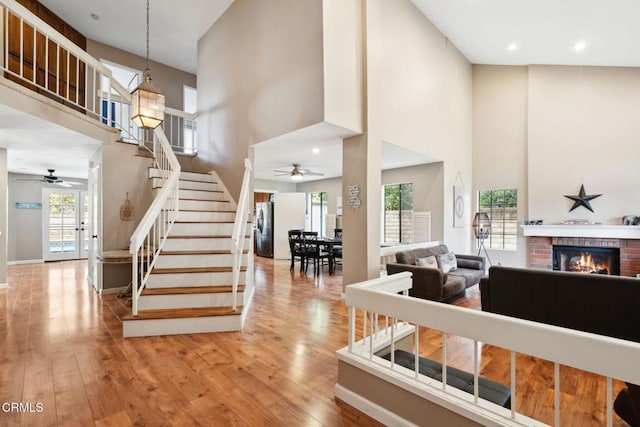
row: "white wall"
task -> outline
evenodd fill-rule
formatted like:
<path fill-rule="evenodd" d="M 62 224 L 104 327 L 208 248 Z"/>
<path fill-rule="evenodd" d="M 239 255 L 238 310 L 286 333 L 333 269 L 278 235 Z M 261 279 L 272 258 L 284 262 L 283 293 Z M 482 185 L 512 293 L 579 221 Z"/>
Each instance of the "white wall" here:
<path fill-rule="evenodd" d="M 544 220 L 547 224 L 570 219 L 584 219 L 606 223 L 621 224 L 621 216 L 629 214 L 640 215 L 640 169 L 638 165 L 640 154 L 640 68 L 531 66 L 529 70 L 529 119 L 528 128 L 529 218 Z M 593 213 L 582 207 L 569 213 L 572 202 L 562 195 L 576 195 L 583 183 L 587 194 L 603 194 L 591 202 Z"/>
<path fill-rule="evenodd" d="M 254 179 L 254 191 L 271 192 L 296 192 L 296 184 L 292 182 L 285 182 L 268 180 Z"/>
<path fill-rule="evenodd" d="M 278 193 L 275 195 L 274 210 L 274 259 L 290 259 L 290 254 L 288 240 L 288 230 L 293 229 L 305 229 L 305 202 L 306 198 L 304 193 Z"/>

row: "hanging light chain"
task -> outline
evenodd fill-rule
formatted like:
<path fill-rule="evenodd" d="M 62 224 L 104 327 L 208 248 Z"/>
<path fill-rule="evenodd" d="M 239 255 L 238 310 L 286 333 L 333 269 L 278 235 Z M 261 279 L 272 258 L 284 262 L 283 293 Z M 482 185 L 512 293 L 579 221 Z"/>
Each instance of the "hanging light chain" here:
<path fill-rule="evenodd" d="M 149 0 L 146 0 L 146 65 L 147 73 L 150 69 L 149 64 L 149 35 L 150 31 L 149 8 Z"/>

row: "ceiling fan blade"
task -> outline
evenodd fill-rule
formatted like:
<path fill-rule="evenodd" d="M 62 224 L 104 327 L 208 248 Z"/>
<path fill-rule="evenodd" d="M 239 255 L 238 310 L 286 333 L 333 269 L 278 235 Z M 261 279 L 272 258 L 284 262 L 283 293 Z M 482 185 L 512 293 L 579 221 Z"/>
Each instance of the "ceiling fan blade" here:
<path fill-rule="evenodd" d="M 311 172 L 308 172 L 304 173 L 304 175 L 313 176 L 324 176 L 324 174 L 323 173 Z"/>
<path fill-rule="evenodd" d="M 69 186 L 74 186 L 83 185 L 82 183 L 73 181 L 68 181 L 64 180 L 66 181 L 60 181 L 63 183 L 71 185 Z"/>
<path fill-rule="evenodd" d="M 69 188 L 73 186 L 73 185 L 70 184 L 66 182 L 62 181 L 63 182 L 56 182 L 57 185 L 62 187 Z"/>
<path fill-rule="evenodd" d="M 289 176 L 290 174 L 290 172 L 285 172 L 287 173 L 276 174 L 278 175 L 272 175 L 275 177 L 285 176 Z"/>
<path fill-rule="evenodd" d="M 275 170 L 273 171 L 275 172 L 285 174 L 290 174 L 291 172 L 291 171 Z"/>

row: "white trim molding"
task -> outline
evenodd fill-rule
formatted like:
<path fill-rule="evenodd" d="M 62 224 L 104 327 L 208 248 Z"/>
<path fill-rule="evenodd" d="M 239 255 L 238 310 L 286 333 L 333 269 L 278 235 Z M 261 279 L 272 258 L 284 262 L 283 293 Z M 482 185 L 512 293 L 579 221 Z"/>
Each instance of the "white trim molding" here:
<path fill-rule="evenodd" d="M 557 225 L 521 225 L 524 236 L 557 237 L 573 237 L 596 238 L 640 239 L 640 226 L 615 225 L 595 224 L 577 224 L 573 225 L 565 224 L 559 224 Z"/>
<path fill-rule="evenodd" d="M 339 384 L 335 384 L 335 397 L 341 400 L 380 422 L 389 426 L 416 426 L 416 425 L 381 406 L 367 399 Z"/>
<path fill-rule="evenodd" d="M 14 265 L 33 264 L 37 264 L 44 263 L 44 259 L 33 259 L 29 260 L 24 260 L 8 261 L 7 264 L 9 266 Z"/>
<path fill-rule="evenodd" d="M 0 290 L 3 290 L 8 288 L 8 283 L 0 283 Z"/>

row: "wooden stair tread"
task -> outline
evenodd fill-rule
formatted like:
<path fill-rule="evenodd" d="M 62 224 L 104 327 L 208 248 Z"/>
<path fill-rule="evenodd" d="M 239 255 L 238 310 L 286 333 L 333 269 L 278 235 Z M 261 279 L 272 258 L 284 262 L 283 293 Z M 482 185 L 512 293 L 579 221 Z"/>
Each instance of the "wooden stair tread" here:
<path fill-rule="evenodd" d="M 171 274 L 194 273 L 205 273 L 232 272 L 232 267 L 203 267 L 191 268 L 185 267 L 187 268 L 154 268 L 151 272 L 151 274 Z M 248 269 L 245 267 L 241 267 L 240 271 L 244 272 Z"/>
<path fill-rule="evenodd" d="M 160 255 L 223 255 L 232 254 L 232 250 L 186 250 L 182 251 L 178 250 L 179 251 L 162 251 Z M 244 249 L 242 254 L 247 254 L 249 249 Z"/>
<path fill-rule="evenodd" d="M 181 209 L 178 211 L 183 212 L 202 212 L 221 213 L 236 213 L 236 211 L 234 210 L 210 210 L 204 209 L 200 210 L 196 209 Z"/>
<path fill-rule="evenodd" d="M 217 182 L 213 181 L 205 181 L 190 179 L 183 178 L 179 178 L 179 181 L 192 182 L 204 183 L 211 184 L 217 184 Z M 207 174 L 207 176 L 211 176 L 209 175 Z"/>
<path fill-rule="evenodd" d="M 142 293 L 143 296 L 160 295 L 171 295 L 194 294 L 203 294 L 226 293 L 232 292 L 232 285 L 221 285 L 219 286 L 185 287 L 152 288 L 145 288 Z M 244 292 L 245 288 L 245 285 L 238 285 L 237 292 Z"/>
<path fill-rule="evenodd" d="M 131 320 L 173 319 L 185 318 L 208 317 L 217 316 L 238 315 L 242 315 L 242 306 L 238 306 L 236 311 L 233 311 L 232 307 L 229 306 L 225 307 L 214 307 L 192 308 L 168 309 L 142 310 L 138 310 L 138 315 L 134 317 L 132 314 L 125 315 L 122 320 L 124 321 Z"/>
<path fill-rule="evenodd" d="M 223 193 L 223 191 L 219 190 L 209 190 L 199 189 L 181 188 L 179 187 L 180 190 L 185 191 L 197 191 L 215 193 Z M 163 188 L 163 186 L 153 186 L 152 189 L 159 189 Z M 187 199 L 182 199 L 181 197 L 181 200 L 185 200 Z"/>
<path fill-rule="evenodd" d="M 172 235 L 167 237 L 167 239 L 206 239 L 210 238 L 215 239 L 229 239 L 233 236 L 229 235 Z M 244 238 L 248 238 L 251 236 L 249 235 L 245 235 Z"/>
<path fill-rule="evenodd" d="M 229 200 L 213 200 L 195 199 L 191 198 L 179 197 L 179 200 L 193 201 L 210 202 L 231 203 L 230 202 Z"/>

